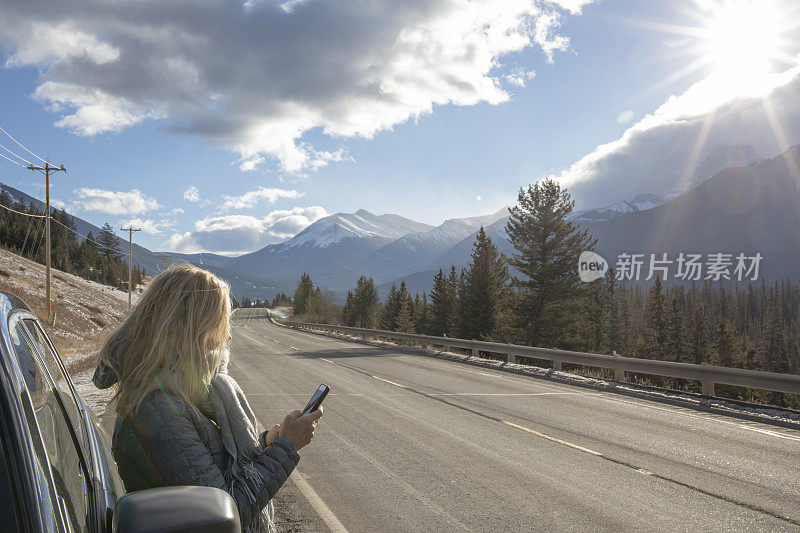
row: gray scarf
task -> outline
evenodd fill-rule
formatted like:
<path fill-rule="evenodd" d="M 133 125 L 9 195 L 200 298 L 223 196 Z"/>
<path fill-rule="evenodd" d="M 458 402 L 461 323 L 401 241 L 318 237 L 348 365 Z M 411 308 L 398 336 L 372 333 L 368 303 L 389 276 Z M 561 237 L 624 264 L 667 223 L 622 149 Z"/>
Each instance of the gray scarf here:
<path fill-rule="evenodd" d="M 257 420 L 238 383 L 226 373 L 221 371 L 212 378 L 209 390 L 208 405 L 202 407 L 204 411 L 210 407 L 213 413 L 211 417 L 219 427 L 224 447 L 228 453 L 228 465 L 224 473 L 225 479 L 231 491 L 238 482 L 252 503 L 257 498 L 246 481 L 250 481 L 257 492 L 264 483 L 263 477 L 253 463 L 254 457 L 263 451 L 263 445 L 259 442 L 260 436 L 257 429 Z M 244 531 L 250 533 L 275 532 L 273 519 L 274 513 L 272 501 L 261 512 L 260 519 L 255 519 Z"/>

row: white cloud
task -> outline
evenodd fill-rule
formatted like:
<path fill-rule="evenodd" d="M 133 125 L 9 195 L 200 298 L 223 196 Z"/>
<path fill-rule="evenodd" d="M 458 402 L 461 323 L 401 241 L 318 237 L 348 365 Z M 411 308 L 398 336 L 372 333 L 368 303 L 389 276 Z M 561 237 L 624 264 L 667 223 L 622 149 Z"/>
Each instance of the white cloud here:
<path fill-rule="evenodd" d="M 54 198 L 50 198 L 50 204 L 54 207 L 61 210 L 65 209 L 67 205 L 66 202 Z"/>
<path fill-rule="evenodd" d="M 197 202 L 200 200 L 198 188 L 192 185 L 183 192 L 183 196 L 184 200 L 191 202 Z"/>
<path fill-rule="evenodd" d="M 6 24 L 0 23 L 0 32 L 8 34 L 18 43 L 15 52 L 9 56 L 5 63 L 7 67 L 46 65 L 65 60 L 88 60 L 97 65 L 102 65 L 116 61 L 120 54 L 120 50 L 101 41 L 94 35 L 82 31 L 69 21 L 55 25 L 29 20 L 21 24 L 11 24 L 6 17 Z"/>
<path fill-rule="evenodd" d="M 515 69 L 515 70 L 506 74 L 505 78 L 507 82 L 514 86 L 521 87 L 525 87 L 527 81 L 534 79 L 536 75 L 535 71 L 529 70 L 519 69 Z"/>
<path fill-rule="evenodd" d="M 252 170 L 268 161 L 276 162 L 281 170 L 298 173 L 317 169 L 331 162 L 347 159 L 342 150 L 319 150 L 305 136 L 312 129 L 332 138 L 369 137 L 408 120 L 432 113 L 435 106 L 450 105 L 500 104 L 510 98 L 500 81 L 507 78 L 502 59 L 530 47 L 538 47 L 548 60 L 570 45 L 567 37 L 558 33 L 564 16 L 577 15 L 590 0 L 484 0 L 374 1 L 366 8 L 362 2 L 290 0 L 286 2 L 251 0 L 244 2 L 109 2 L 97 3 L 68 0 L 44 4 L 21 0 L 4 1 L 0 45 L 10 51 L 9 66 L 36 64 L 42 73 L 35 97 L 61 116 L 56 124 L 82 135 L 114 132 L 149 119 L 164 118 L 169 131 L 202 136 L 214 144 L 237 152 L 241 170 Z M 68 19 L 66 36 L 54 37 L 57 31 L 29 31 L 33 24 L 57 28 Z M 512 84 L 523 80 L 512 75 Z"/>
<path fill-rule="evenodd" d="M 84 211 L 96 211 L 116 215 L 125 215 L 138 214 L 157 209 L 161 207 L 156 200 L 146 197 L 137 188 L 127 192 L 88 188 L 80 188 L 75 191 L 76 200 L 72 204 L 73 209 Z"/>
<path fill-rule="evenodd" d="M 712 77 L 696 83 L 679 96 L 672 96 L 655 111 L 628 128 L 619 139 L 600 146 L 554 177 L 567 187 L 575 199 L 578 208 L 595 207 L 631 198 L 640 193 L 668 194 L 696 176 L 696 172 L 722 170 L 704 165 L 707 156 L 727 146 L 748 145 L 763 157 L 771 157 L 800 142 L 800 108 L 797 104 L 800 93 L 800 67 L 794 67 L 784 72 L 733 85 Z"/>
<path fill-rule="evenodd" d="M 260 185 L 256 190 L 248 192 L 239 196 L 223 196 L 223 203 L 220 205 L 222 210 L 251 208 L 256 206 L 261 200 L 269 203 L 273 203 L 282 198 L 291 199 L 296 199 L 305 195 L 295 190 L 288 190 L 276 188 L 266 188 Z"/>
<path fill-rule="evenodd" d="M 173 252 L 186 253 L 210 252 L 233 255 L 254 251 L 267 245 L 281 242 L 293 236 L 313 222 L 327 215 L 325 209 L 319 206 L 313 206 L 273 211 L 263 218 L 244 215 L 229 215 L 204 219 L 196 222 L 194 232 L 176 233 L 171 236 L 167 244 L 168 249 Z"/>
<path fill-rule="evenodd" d="M 34 92 L 34 98 L 47 103 L 52 111 L 61 112 L 67 109 L 75 109 L 71 114 L 66 113 L 56 122 L 57 126 L 66 128 L 78 135 L 91 136 L 106 132 L 118 132 L 147 118 L 157 116 L 155 112 L 139 110 L 124 98 L 118 97 L 101 90 L 74 84 L 48 81 L 41 84 Z"/>
<path fill-rule="evenodd" d="M 155 235 L 160 234 L 165 230 L 175 227 L 176 221 L 171 219 L 164 219 L 157 221 L 150 219 L 133 218 L 122 223 L 122 227 L 128 227 L 141 229 L 143 233 Z"/>
<path fill-rule="evenodd" d="M 185 214 L 185 211 L 181 208 L 175 208 L 170 211 L 170 215 Z"/>

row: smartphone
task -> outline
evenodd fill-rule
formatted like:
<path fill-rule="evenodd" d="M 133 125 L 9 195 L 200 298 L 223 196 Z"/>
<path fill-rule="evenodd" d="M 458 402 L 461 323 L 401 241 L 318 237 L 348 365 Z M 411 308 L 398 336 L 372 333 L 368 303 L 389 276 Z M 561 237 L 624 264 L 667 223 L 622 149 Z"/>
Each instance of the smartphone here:
<path fill-rule="evenodd" d="M 308 414 L 318 409 L 324 399 L 330 390 L 330 387 L 324 384 L 321 384 L 302 411 L 303 415 Z"/>

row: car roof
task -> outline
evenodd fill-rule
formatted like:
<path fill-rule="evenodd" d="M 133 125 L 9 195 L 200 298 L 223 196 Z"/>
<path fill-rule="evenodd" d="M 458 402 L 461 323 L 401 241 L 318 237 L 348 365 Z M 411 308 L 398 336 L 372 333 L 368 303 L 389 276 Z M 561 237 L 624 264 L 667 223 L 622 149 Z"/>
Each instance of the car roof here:
<path fill-rule="evenodd" d="M 10 314 L 14 311 L 21 310 L 32 312 L 28 305 L 18 297 L 10 292 L 0 291 L 0 317 L 7 319 Z"/>

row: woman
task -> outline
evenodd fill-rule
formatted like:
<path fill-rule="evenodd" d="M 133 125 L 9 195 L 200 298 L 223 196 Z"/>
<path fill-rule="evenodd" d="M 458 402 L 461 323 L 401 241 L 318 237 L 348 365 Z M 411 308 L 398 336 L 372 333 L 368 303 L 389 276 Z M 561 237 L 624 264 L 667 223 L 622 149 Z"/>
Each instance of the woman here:
<path fill-rule="evenodd" d="M 310 442 L 323 409 L 304 416 L 296 410 L 268 432 L 258 435 L 256 419 L 239 386 L 226 372 L 230 334 L 230 298 L 227 284 L 210 273 L 190 265 L 175 266 L 156 276 L 129 317 L 110 337 L 100 352 L 100 363 L 93 378 L 97 387 L 106 389 L 116 383 L 117 415 L 113 438 L 113 452 L 122 478 L 128 491 L 173 485 L 205 485 L 227 490 L 237 503 L 244 531 L 274 531 L 271 500 L 299 462 L 297 451 Z"/>

